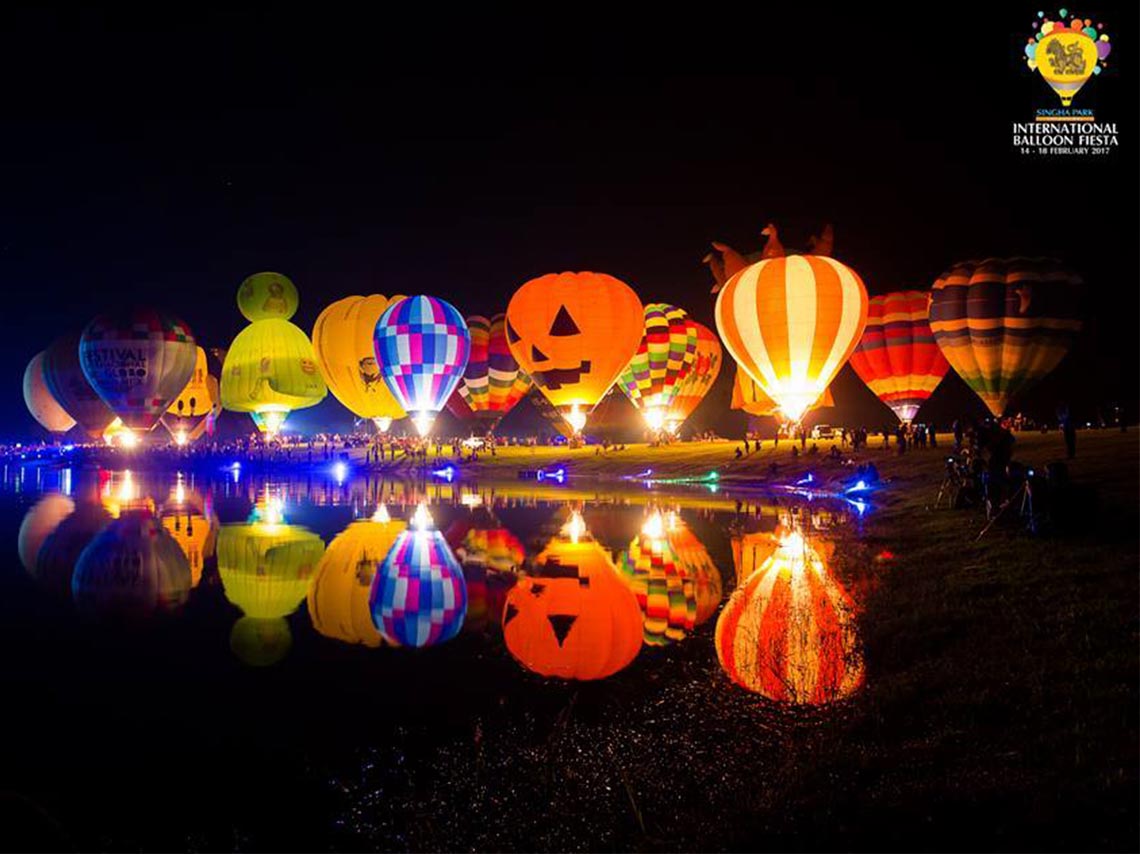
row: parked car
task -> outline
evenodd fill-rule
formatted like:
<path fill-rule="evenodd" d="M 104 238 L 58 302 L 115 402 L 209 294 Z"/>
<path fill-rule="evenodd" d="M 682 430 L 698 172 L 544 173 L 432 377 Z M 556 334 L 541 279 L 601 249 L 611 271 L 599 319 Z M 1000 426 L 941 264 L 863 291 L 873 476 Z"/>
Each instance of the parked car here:
<path fill-rule="evenodd" d="M 812 439 L 832 439 L 836 437 L 838 431 L 833 426 L 825 424 L 820 424 L 813 427 L 811 435 Z"/>

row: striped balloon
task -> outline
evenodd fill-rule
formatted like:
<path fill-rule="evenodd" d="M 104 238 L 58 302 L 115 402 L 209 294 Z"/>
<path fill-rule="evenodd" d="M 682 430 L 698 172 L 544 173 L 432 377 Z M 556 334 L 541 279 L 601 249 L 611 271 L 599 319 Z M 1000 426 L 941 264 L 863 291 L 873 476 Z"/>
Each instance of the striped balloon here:
<path fill-rule="evenodd" d="M 1052 371 L 1062 359 L 1082 326 L 1078 311 L 1080 278 L 1050 258 L 1012 258 L 960 262 L 934 282 L 929 311 L 930 325 L 937 344 L 951 366 L 978 395 L 995 416 L 1002 416 L 1011 398 L 1020 393 Z"/>
<path fill-rule="evenodd" d="M 424 647 L 448 641 L 458 634 L 463 624 L 467 605 L 467 593 L 462 569 L 442 533 L 434 530 L 404 530 L 399 536 L 374 577 L 370 597 L 370 606 L 374 625 L 387 638 L 403 646 Z"/>
<path fill-rule="evenodd" d="M 754 416 L 776 416 L 781 412 L 778 404 L 769 397 L 752 378 L 745 373 L 738 365 L 735 373 L 730 408 L 743 411 Z M 819 398 L 805 410 L 805 414 L 819 408 L 836 406 L 830 388 L 827 388 Z"/>
<path fill-rule="evenodd" d="M 695 628 L 697 615 L 696 579 L 690 578 L 678 562 L 677 555 L 662 531 L 654 535 L 643 532 L 632 540 L 628 548 L 619 558 L 618 569 L 635 596 L 643 615 L 643 643 L 649 646 L 662 646 L 682 640 Z"/>
<path fill-rule="evenodd" d="M 683 309 L 664 303 L 650 303 L 644 307 L 644 330 L 638 349 L 618 378 L 618 383 L 633 405 L 640 410 L 649 425 L 655 428 L 661 428 L 683 380 L 690 372 L 697 358 L 698 331 L 695 324 Z"/>
<path fill-rule="evenodd" d="M 902 291 L 874 297 L 869 302 L 867 322 L 863 335 L 850 358 L 851 367 L 876 395 L 893 410 L 900 420 L 908 423 L 914 419 L 920 407 L 931 395 L 949 369 L 949 365 L 936 344 L 927 318 L 929 295 L 921 291 Z"/>
<path fill-rule="evenodd" d="M 822 705 L 851 696 L 864 681 L 864 665 L 851 598 L 828 571 L 819 552 L 797 532 L 781 535 L 777 546 L 733 594 L 718 618 L 714 645 L 722 668 L 736 684 L 773 700 L 800 705 Z"/>
<path fill-rule="evenodd" d="M 819 399 L 851 353 L 862 334 L 866 320 L 868 299 L 864 284 L 854 271 L 830 257 L 803 255 L 766 259 L 737 272 L 720 291 L 715 308 L 716 325 L 726 348 L 741 367 L 779 407 L 785 417 L 797 422 L 809 407 Z"/>
<path fill-rule="evenodd" d="M 464 420 L 474 418 L 492 425 L 513 408 L 532 387 L 531 378 L 521 368 L 509 349 L 506 331 L 506 314 L 498 314 L 489 320 L 482 316 L 470 316 L 466 320 L 471 340 L 470 356 L 462 379 L 446 404 L 450 412 Z"/>
<path fill-rule="evenodd" d="M 469 358 L 471 339 L 465 320 L 450 303 L 435 297 L 420 295 L 400 300 L 389 307 L 377 322 L 374 333 L 375 355 L 385 382 L 403 409 L 414 416 L 418 427 L 425 433 L 433 415 L 441 410 L 461 380 Z"/>
<path fill-rule="evenodd" d="M 719 374 L 723 357 L 723 351 L 719 340 L 713 332 L 703 325 L 693 321 L 697 337 L 695 357 L 691 368 L 679 382 L 677 391 L 669 408 L 666 420 L 673 432 L 692 414 L 711 388 Z"/>

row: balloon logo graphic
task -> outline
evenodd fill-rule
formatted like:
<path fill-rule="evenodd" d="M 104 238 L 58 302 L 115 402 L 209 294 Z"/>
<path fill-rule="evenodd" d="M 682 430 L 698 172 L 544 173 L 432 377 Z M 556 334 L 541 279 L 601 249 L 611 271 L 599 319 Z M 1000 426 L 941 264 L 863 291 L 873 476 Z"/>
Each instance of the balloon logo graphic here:
<path fill-rule="evenodd" d="M 1055 29 L 1038 42 L 1034 57 L 1038 71 L 1047 84 L 1057 93 L 1063 106 L 1070 106 L 1072 99 L 1094 73 L 1098 59 L 1096 42 L 1084 33 L 1070 30 L 1059 31 Z"/>

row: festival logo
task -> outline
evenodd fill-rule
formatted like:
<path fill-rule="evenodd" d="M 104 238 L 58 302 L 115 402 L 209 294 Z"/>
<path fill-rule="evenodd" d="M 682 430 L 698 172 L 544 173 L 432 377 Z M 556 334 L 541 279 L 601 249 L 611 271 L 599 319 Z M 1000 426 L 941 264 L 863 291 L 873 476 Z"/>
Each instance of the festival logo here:
<path fill-rule="evenodd" d="M 1028 72 L 1038 74 L 1059 99 L 1060 107 L 1054 102 L 1036 109 L 1033 121 L 1013 123 L 1013 143 L 1021 154 L 1038 156 L 1061 155 L 1101 156 L 1109 154 L 1118 144 L 1115 122 L 1098 121 L 1094 109 L 1094 99 L 1085 86 L 1107 68 L 1112 45 L 1103 23 L 1071 14 L 1068 9 L 1061 8 L 1055 19 L 1040 11 L 1032 25 L 1035 32 L 1029 36 L 1023 52 Z"/>

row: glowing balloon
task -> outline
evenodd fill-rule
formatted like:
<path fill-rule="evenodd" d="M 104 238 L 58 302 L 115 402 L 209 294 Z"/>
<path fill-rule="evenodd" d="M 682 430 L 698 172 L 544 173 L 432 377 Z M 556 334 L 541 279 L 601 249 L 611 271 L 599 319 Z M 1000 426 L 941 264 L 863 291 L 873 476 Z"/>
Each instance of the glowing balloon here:
<path fill-rule="evenodd" d="M 522 285 L 511 299 L 507 312 L 509 346 L 517 361 L 547 398 L 578 432 L 584 427 L 587 414 L 605 395 L 636 352 L 644 330 L 643 308 L 635 292 L 625 283 L 605 274 L 567 272 L 539 277 Z"/>
<path fill-rule="evenodd" d="M 462 628 L 467 606 L 467 593 L 463 571 L 441 532 L 434 530 L 418 529 L 401 532 L 374 577 L 369 600 L 373 622 L 383 635 L 403 646 L 420 647 L 435 645 L 453 639 Z"/>
<path fill-rule="evenodd" d="M 333 395 L 351 412 L 358 417 L 371 419 L 381 431 L 386 431 L 393 421 L 405 417 L 406 413 L 384 382 L 376 357 L 373 337 L 378 320 L 390 306 L 405 298 L 400 295 L 389 298 L 382 295 L 346 297 L 326 307 L 318 317 L 313 329 L 313 346 L 320 371 Z"/>
<path fill-rule="evenodd" d="M 1097 43 L 1083 32 L 1044 24 L 1041 31 L 1045 35 L 1039 40 L 1034 57 L 1038 72 L 1049 86 L 1057 93 L 1063 106 L 1069 106 L 1073 98 L 1097 69 L 1098 57 Z"/>
<path fill-rule="evenodd" d="M 379 647 L 384 639 L 373 623 L 369 602 L 371 589 L 376 572 L 407 524 L 400 520 L 354 522 L 332 540 L 317 567 L 316 576 L 309 590 L 307 601 L 309 615 L 315 629 L 324 636 L 347 643 L 358 643 L 370 647 Z"/>
<path fill-rule="evenodd" d="M 404 299 L 390 306 L 379 319 L 374 330 L 374 349 L 383 379 L 401 407 L 411 415 L 420 435 L 426 435 L 436 414 L 442 409 L 462 378 L 470 353 L 471 339 L 464 319 L 450 303 L 434 297 L 421 295 Z"/>
<path fill-rule="evenodd" d="M 51 393 L 44 378 L 43 363 L 45 352 L 40 352 L 34 356 L 25 369 L 23 380 L 23 391 L 25 403 L 29 411 L 39 424 L 50 432 L 65 433 L 77 423 Z"/>
<path fill-rule="evenodd" d="M 251 321 L 270 319 L 288 320 L 293 316 L 299 306 L 299 295 L 296 287 L 291 280 L 281 274 L 272 272 L 263 272 L 248 277 L 240 285 L 237 298 L 238 307 L 244 317 Z"/>
<path fill-rule="evenodd" d="M 83 372 L 79 357 L 79 335 L 67 335 L 56 340 L 44 353 L 43 365 L 44 379 L 53 397 L 92 439 L 100 439 L 103 432 L 117 417 L 102 399 L 88 381 Z"/>
<path fill-rule="evenodd" d="M 211 416 L 216 417 L 221 408 L 219 385 L 215 377 L 210 376 L 206 351 L 198 346 L 194 370 L 190 380 L 171 404 L 160 420 L 178 444 L 186 444 L 197 439 L 207 431 Z"/>
<path fill-rule="evenodd" d="M 465 318 L 471 338 L 471 353 L 462 379 L 447 402 L 448 410 L 462 420 L 475 419 L 492 427 L 522 399 L 532 387 L 531 380 L 512 354 L 507 341 L 505 314 L 499 314 L 490 319 L 478 315 Z"/>
<path fill-rule="evenodd" d="M 722 347 L 716 335 L 704 325 L 692 321 L 697 333 L 696 356 L 691 368 L 681 380 L 666 417 L 666 425 L 674 432 L 694 412 L 711 388 L 719 374 L 723 358 Z"/>
<path fill-rule="evenodd" d="M 715 644 L 722 670 L 738 685 L 775 701 L 799 705 L 823 705 L 851 696 L 864 681 L 864 666 L 852 601 L 844 589 L 831 576 L 819 552 L 797 532 L 781 535 L 773 551 L 733 594 L 717 620 Z"/>
<path fill-rule="evenodd" d="M 830 257 L 792 255 L 760 261 L 736 273 L 718 294 L 715 313 L 720 338 L 742 369 L 776 402 L 785 417 L 796 422 L 823 394 L 856 345 L 866 322 L 868 299 L 864 285 L 854 271 Z"/>
<path fill-rule="evenodd" d="M 619 376 L 618 384 L 629 400 L 641 413 L 647 425 L 655 431 L 663 427 L 681 383 L 692 369 L 696 358 L 698 336 L 696 325 L 684 310 L 665 303 L 649 303 L 644 308 L 644 326 L 642 338 L 634 355 Z"/>
<path fill-rule="evenodd" d="M 920 407 L 931 395 L 949 369 L 949 365 L 936 344 L 928 319 L 929 294 L 921 291 L 904 291 L 874 297 L 869 302 L 867 322 L 863 335 L 850 358 L 851 367 L 876 395 L 894 411 L 899 420 L 908 423 L 914 419 Z"/>
<path fill-rule="evenodd" d="M 1013 258 L 963 262 L 951 268 L 934 283 L 929 312 L 930 323 L 936 342 L 951 366 L 997 417 L 1003 414 L 1010 400 L 1052 371 L 1065 355 L 1081 327 L 1079 312 L 1080 278 L 1051 258 Z"/>
<path fill-rule="evenodd" d="M 619 570 L 635 595 L 643 616 L 643 640 L 646 645 L 661 646 L 683 640 L 696 626 L 697 605 L 695 580 L 689 577 L 678 564 L 677 557 L 667 538 L 662 514 L 656 512 L 647 522 L 640 535 L 634 538 L 618 562 Z"/>
<path fill-rule="evenodd" d="M 734 385 L 730 405 L 730 409 L 737 409 L 758 417 L 779 415 L 781 411 L 777 403 L 769 397 L 755 381 L 737 366 L 734 376 Z M 819 408 L 836 406 L 829 387 L 821 396 L 806 409 L 805 414 Z"/>

